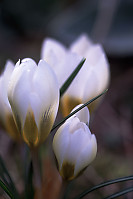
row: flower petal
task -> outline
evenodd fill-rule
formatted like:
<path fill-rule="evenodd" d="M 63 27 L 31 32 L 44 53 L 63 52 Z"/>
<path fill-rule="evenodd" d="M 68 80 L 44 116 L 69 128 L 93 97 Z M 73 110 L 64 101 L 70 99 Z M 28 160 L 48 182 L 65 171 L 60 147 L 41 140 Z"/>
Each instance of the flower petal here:
<path fill-rule="evenodd" d="M 82 58 L 82 56 L 80 56 L 67 50 L 61 43 L 56 41 L 57 40 L 49 39 L 45 39 L 43 45 L 42 49 L 42 53 L 41 57 L 45 60 L 46 60 L 49 65 L 50 63 L 50 67 L 51 66 L 55 73 L 59 83 L 59 84 L 60 89 L 63 84 L 80 62 Z"/>
<path fill-rule="evenodd" d="M 38 65 L 38 67 L 35 74 L 34 75 L 33 80 L 33 84 L 34 92 L 38 94 L 41 103 L 39 104 L 38 102 L 36 105 L 36 97 L 34 103 L 32 98 L 32 108 L 34 112 L 36 122 L 38 126 L 40 134 L 43 139 L 48 135 L 52 127 L 57 113 L 59 102 L 59 89 L 57 80 L 55 75 L 53 71 L 50 67 L 45 61 L 41 60 Z M 38 106 L 35 111 L 34 105 L 35 106 Z M 36 110 L 38 110 L 38 112 L 36 115 Z"/>
<path fill-rule="evenodd" d="M 91 47 L 92 43 L 91 41 L 86 34 L 83 34 L 79 36 L 77 40 L 72 43 L 70 47 L 70 51 L 71 51 L 83 56 L 84 58 L 85 56 L 85 54 L 87 50 Z"/>
<path fill-rule="evenodd" d="M 87 107 L 82 108 L 81 110 L 74 114 L 74 116 L 78 117 L 80 121 L 80 122 L 84 122 L 85 124 L 89 125 L 90 116 L 89 111 Z M 80 104 L 76 106 L 71 112 L 71 113 L 78 109 L 79 107 L 83 105 L 84 104 Z"/>
<path fill-rule="evenodd" d="M 59 165 L 59 169 L 61 169 L 63 161 L 64 161 L 65 155 L 66 152 L 69 146 L 70 135 L 69 137 L 68 133 L 69 125 L 70 124 L 64 123 L 58 130 L 55 135 L 53 141 L 53 149 L 57 159 Z"/>
<path fill-rule="evenodd" d="M 8 60 L 6 63 L 4 71 L 0 77 L 0 111 L 1 109 L 0 114 L 0 119 L 3 124 L 4 124 L 6 119 L 6 115 L 8 112 L 11 113 L 11 109 L 7 96 L 7 92 L 9 80 L 11 75 L 14 68 L 14 65 L 12 61 Z"/>
<path fill-rule="evenodd" d="M 63 56 L 64 58 L 66 52 L 66 48 L 59 42 L 53 39 L 47 38 L 46 38 L 43 43 L 42 46 L 41 54 L 41 58 L 47 61 L 47 63 L 48 63 L 53 66 L 55 62 L 55 61 L 53 58 L 57 59 L 56 60 L 57 63 L 60 60 L 61 56 L 63 60 Z M 51 54 L 52 56 L 53 54 L 52 59 L 51 57 Z"/>
<path fill-rule="evenodd" d="M 84 124 L 80 123 L 79 122 L 79 126 L 77 126 L 77 130 L 76 130 L 72 132 L 74 133 L 70 134 L 70 138 L 69 147 L 67 149 L 65 156 L 65 161 L 72 163 L 75 165 L 76 164 L 76 160 L 78 156 L 80 153 L 80 151 L 84 145 L 86 141 L 87 140 L 83 138 L 85 138 L 83 132 L 82 125 Z"/>
<path fill-rule="evenodd" d="M 29 106 L 29 94 L 31 90 L 31 78 L 37 67 L 37 66 L 33 60 L 29 59 L 24 59 L 21 64 L 18 62 L 15 67 L 9 83 L 8 91 L 8 95 L 9 101 L 13 110 L 16 120 L 19 120 L 19 123 L 21 123 L 21 129 L 23 126 L 25 121 L 26 113 L 27 115 L 27 110 Z M 20 124 L 19 126 L 19 131 L 20 129 Z"/>
<path fill-rule="evenodd" d="M 90 137 L 88 140 L 87 138 L 86 136 L 86 141 L 84 145 L 84 146 L 81 150 L 79 156 L 78 154 L 76 165 L 74 175 L 75 173 L 75 176 L 83 169 L 87 167 L 94 159 L 96 155 L 97 149 L 97 144 L 96 139 L 94 134 L 91 135 L 91 140 Z M 88 141 L 87 143 L 87 139 Z"/>

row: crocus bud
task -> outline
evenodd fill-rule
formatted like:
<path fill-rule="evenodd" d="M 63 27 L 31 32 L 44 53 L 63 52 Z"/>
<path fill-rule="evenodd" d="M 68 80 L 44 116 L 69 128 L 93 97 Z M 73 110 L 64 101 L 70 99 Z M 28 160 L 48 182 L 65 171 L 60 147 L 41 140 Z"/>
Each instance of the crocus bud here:
<path fill-rule="evenodd" d="M 42 143 L 47 137 L 52 127 L 57 113 L 59 101 L 59 92 L 58 83 L 56 77 L 54 73 L 50 67 L 45 61 L 41 60 L 38 65 L 30 58 L 27 58 L 17 62 L 11 76 L 8 89 L 8 98 L 13 112 L 17 127 L 23 138 L 26 143 L 31 147 L 35 147 Z"/>
<path fill-rule="evenodd" d="M 85 124 L 90 122 L 89 121 L 89 112 L 87 107 L 86 107 L 71 117 L 59 128 L 54 137 L 53 142 L 53 148 L 58 164 L 60 175 L 66 180 L 71 180 L 75 178 L 77 176 L 93 161 L 96 155 L 97 149 L 97 144 L 96 140 L 95 135 L 90 133 L 89 127 Z"/>
<path fill-rule="evenodd" d="M 5 68 L 1 76 L 0 77 L 0 123 L 4 130 L 16 141 L 20 141 L 21 139 L 20 135 L 18 131 L 14 121 L 12 112 L 11 107 L 8 100 L 7 92 L 9 80 L 11 75 L 14 68 L 14 63 L 8 60 L 6 63 Z"/>
<path fill-rule="evenodd" d="M 82 35 L 75 41 L 71 45 L 67 50 L 62 44 L 54 40 L 47 39 L 43 42 L 42 51 L 41 55 L 43 59 L 47 59 L 48 63 L 50 63 L 52 67 L 55 72 L 61 87 L 66 80 L 76 67 L 79 63 L 82 57 L 87 58 L 84 64 L 79 72 L 61 99 L 61 106 L 64 116 L 67 116 L 70 112 L 76 105 L 81 103 L 85 103 L 100 94 L 108 87 L 110 76 L 110 71 L 108 62 L 102 46 L 98 44 L 93 44 L 91 40 L 86 35 Z M 90 104 L 89 109 L 91 105 L 91 110 L 95 109 L 97 104 L 101 101 L 101 98 Z"/>

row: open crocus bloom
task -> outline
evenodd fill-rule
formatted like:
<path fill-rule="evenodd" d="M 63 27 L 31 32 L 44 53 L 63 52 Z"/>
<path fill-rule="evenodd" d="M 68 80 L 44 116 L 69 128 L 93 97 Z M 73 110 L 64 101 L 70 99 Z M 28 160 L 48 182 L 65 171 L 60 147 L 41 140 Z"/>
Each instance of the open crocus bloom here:
<path fill-rule="evenodd" d="M 96 140 L 95 135 L 91 133 L 86 123 L 88 124 L 89 122 L 89 112 L 87 106 L 80 111 L 71 117 L 59 128 L 54 137 L 53 142 L 53 149 L 58 163 L 60 175 L 66 180 L 71 180 L 77 176 L 81 172 L 93 161 L 96 155 L 97 149 L 97 144 Z M 78 108 L 77 106 L 76 109 Z"/>
<path fill-rule="evenodd" d="M 82 35 L 67 49 L 61 44 L 55 40 L 49 39 L 44 40 L 41 54 L 42 58 L 47 60 L 47 62 L 51 64 L 52 67 L 55 71 L 59 82 L 60 88 L 62 85 L 79 63 L 82 57 L 86 57 L 86 61 L 77 75 L 63 96 L 61 100 L 62 109 L 65 116 L 69 114 L 72 109 L 78 104 L 87 102 L 101 93 L 108 87 L 110 74 L 109 65 L 105 54 L 103 49 L 101 45 L 97 44 L 93 44 L 85 34 Z M 97 104 L 93 103 L 91 104 Z"/>
<path fill-rule="evenodd" d="M 35 147 L 42 143 L 47 137 L 52 127 L 57 113 L 59 101 L 59 92 L 58 83 L 56 77 L 54 73 L 50 67 L 45 61 L 41 60 L 38 65 L 30 58 L 27 58 L 17 62 L 11 76 L 8 89 L 8 97 L 14 116 L 18 129 L 21 133 L 24 140 L 30 147 Z"/>
<path fill-rule="evenodd" d="M 14 121 L 12 112 L 11 107 L 8 100 L 7 92 L 9 80 L 14 68 L 14 63 L 8 60 L 6 63 L 4 71 L 0 77 L 0 122 L 2 126 L 7 132 L 11 137 L 17 141 L 21 140 L 20 139 L 20 134 L 19 134 L 16 126 Z"/>

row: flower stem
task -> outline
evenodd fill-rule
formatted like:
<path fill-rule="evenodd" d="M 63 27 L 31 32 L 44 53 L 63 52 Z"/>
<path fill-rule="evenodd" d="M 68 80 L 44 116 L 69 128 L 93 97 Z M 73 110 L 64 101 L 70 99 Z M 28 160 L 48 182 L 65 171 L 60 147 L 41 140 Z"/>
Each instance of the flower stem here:
<path fill-rule="evenodd" d="M 70 191 L 71 189 L 71 187 L 73 183 L 73 181 L 69 182 L 62 180 L 62 191 L 61 198 L 63 199 L 67 199 Z"/>
<path fill-rule="evenodd" d="M 41 199 L 43 198 L 42 195 L 42 182 L 40 168 L 39 161 L 38 152 L 38 148 L 33 148 L 31 149 L 31 153 L 33 168 L 33 179 L 35 191 L 35 197 L 33 197 L 37 199 Z"/>

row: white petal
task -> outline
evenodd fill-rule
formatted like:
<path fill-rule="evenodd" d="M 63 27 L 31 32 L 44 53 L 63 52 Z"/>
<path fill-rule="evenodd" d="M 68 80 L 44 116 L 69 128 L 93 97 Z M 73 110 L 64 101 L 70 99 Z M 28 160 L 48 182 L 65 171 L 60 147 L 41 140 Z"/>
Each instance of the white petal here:
<path fill-rule="evenodd" d="M 82 108 L 81 110 L 74 114 L 75 116 L 79 118 L 80 122 L 84 122 L 85 124 L 89 125 L 90 116 L 89 111 L 87 107 Z M 84 104 L 80 104 L 76 106 L 71 112 L 71 113 L 78 109 L 79 107 L 83 105 Z"/>
<path fill-rule="evenodd" d="M 22 75 L 23 75 L 24 71 L 26 71 L 31 74 L 31 77 L 33 72 L 34 74 L 34 69 L 35 71 L 37 65 L 35 63 L 32 59 L 28 58 L 23 60 L 22 61 L 20 64 L 20 60 L 16 63 L 13 73 L 11 77 L 11 81 L 9 82 L 9 86 L 8 90 L 10 98 L 11 98 L 14 92 L 15 87 L 17 84 L 17 83 Z"/>
<path fill-rule="evenodd" d="M 77 160 L 75 170 L 75 175 L 76 175 L 91 163 L 94 159 L 96 155 L 97 149 L 97 144 L 96 139 L 94 133 L 92 136 L 91 134 L 91 139 L 86 137 L 86 142 L 84 146 L 81 150 L 79 155 L 77 156 Z"/>
<path fill-rule="evenodd" d="M 6 63 L 4 72 L 1 76 L 0 79 L 1 77 L 1 97 L 3 102 L 9 107 L 10 107 L 7 96 L 7 91 L 10 78 L 11 75 L 14 68 L 14 65 L 12 61 L 8 60 Z"/>
<path fill-rule="evenodd" d="M 58 161 L 59 167 L 60 169 L 61 167 L 65 157 L 65 155 L 69 146 L 70 141 L 70 137 L 68 132 L 69 126 L 69 124 L 68 123 L 64 123 L 58 130 L 55 135 L 53 141 L 53 149 L 56 157 Z"/>
<path fill-rule="evenodd" d="M 77 66 L 80 62 L 82 58 L 82 56 L 80 56 L 74 53 L 70 52 L 60 43 L 55 40 L 51 39 L 46 39 L 43 44 L 42 51 L 42 56 L 41 56 L 46 62 L 50 64 L 55 73 L 59 83 L 59 87 L 61 87 L 66 80 Z"/>
<path fill-rule="evenodd" d="M 3 73 L 4 77 L 4 81 L 7 85 L 9 81 L 9 79 L 10 77 L 14 68 L 14 63 L 12 61 L 8 60 L 7 61 L 5 66 L 4 75 Z"/>
<path fill-rule="evenodd" d="M 38 124 L 39 124 L 40 116 L 41 118 L 44 114 L 46 110 L 51 109 L 53 113 L 52 114 L 53 118 L 55 119 L 57 113 L 59 101 L 59 89 L 57 80 L 55 75 L 53 71 L 50 67 L 45 61 L 41 60 L 38 65 L 36 72 L 35 71 L 32 84 L 33 88 L 33 90 L 36 94 L 37 93 L 41 103 L 37 105 L 39 114 L 36 114 L 35 112 L 35 119 L 37 123 Z M 33 105 L 35 102 L 33 103 L 32 101 Z"/>
<path fill-rule="evenodd" d="M 42 102 L 39 96 L 36 92 L 32 92 L 32 90 L 30 94 L 29 92 L 29 105 L 31 108 L 34 114 L 36 124 L 39 130 L 39 123 L 40 113 L 41 111 L 40 110 Z"/>
<path fill-rule="evenodd" d="M 24 59 L 21 64 L 17 63 L 13 72 L 9 83 L 8 92 L 8 97 L 13 110 L 13 112 L 17 113 L 21 122 L 22 127 L 24 124 L 25 119 L 27 111 L 29 104 L 29 93 L 31 92 L 32 88 L 32 77 L 37 67 L 37 66 L 33 60 L 29 59 Z"/>
<path fill-rule="evenodd" d="M 78 130 L 79 126 L 79 122 L 80 122 L 79 118 L 74 115 L 75 116 L 73 116 L 68 119 L 67 119 L 65 123 L 68 123 L 69 125 L 69 133 L 72 134 L 74 133 L 74 131 Z"/>
<path fill-rule="evenodd" d="M 5 121 L 6 107 L 9 107 L 5 104 L 7 104 L 6 100 L 7 102 L 5 95 L 6 97 L 6 94 L 4 90 L 3 89 L 3 79 L 4 78 L 0 77 L 0 120 L 4 125 Z"/>
<path fill-rule="evenodd" d="M 110 72 L 109 65 L 105 56 L 106 55 L 102 55 L 99 60 L 97 64 L 95 65 L 95 69 L 94 69 L 97 76 L 97 78 L 99 82 L 98 85 L 99 83 L 98 90 L 99 94 L 104 91 L 107 87 L 109 83 L 110 77 Z"/>
<path fill-rule="evenodd" d="M 82 57 L 74 53 L 72 53 L 68 51 L 65 56 L 63 60 L 62 58 L 62 61 L 60 57 L 60 61 L 58 64 L 58 67 L 57 67 L 55 72 L 59 82 L 59 86 L 61 87 L 67 79 L 72 73 L 74 70 L 78 65 L 82 59 Z"/>
<path fill-rule="evenodd" d="M 85 55 L 86 59 L 90 62 L 88 63 L 93 66 L 98 63 L 99 60 L 103 54 L 104 51 L 103 50 L 102 46 L 98 44 L 94 44 L 96 45 L 92 45 L 91 47 L 88 51 L 87 50 Z"/>
<path fill-rule="evenodd" d="M 62 56 L 61 58 L 61 55 L 58 60 L 58 61 L 54 61 L 54 64 L 51 64 L 52 68 L 54 71 L 58 80 L 59 85 L 60 89 L 61 87 L 67 79 L 78 65 L 80 62 L 82 58 L 82 57 L 77 55 L 74 53 L 66 52 L 66 53 L 63 58 Z M 56 60 L 57 57 L 55 57 L 55 60 Z M 52 55 L 51 57 L 53 57 Z"/>
<path fill-rule="evenodd" d="M 6 63 L 4 71 L 0 77 L 0 117 L 3 123 L 5 122 L 5 117 L 7 112 L 11 112 L 11 108 L 8 100 L 7 94 L 7 90 L 9 82 L 10 77 L 14 68 L 14 66 L 13 61 L 12 63 L 9 59 Z"/>
<path fill-rule="evenodd" d="M 84 91 L 86 83 L 90 77 L 92 72 L 92 68 L 91 65 L 88 64 L 88 60 L 86 60 L 86 61 L 77 75 L 68 89 L 65 93 L 65 95 L 69 95 L 68 96 L 73 98 L 80 99 L 82 101 L 84 93 Z M 89 89 L 89 84 L 88 87 Z"/>
<path fill-rule="evenodd" d="M 82 100 L 83 104 L 84 103 L 90 100 L 98 95 L 98 88 L 99 84 L 98 79 L 96 75 L 94 70 L 92 68 L 91 73 L 84 86 Z"/>
<path fill-rule="evenodd" d="M 29 76 L 28 73 L 24 72 L 23 73 L 19 79 L 19 80 L 15 86 L 14 92 L 13 93 L 12 98 L 11 100 L 9 95 L 9 100 L 11 105 L 14 111 L 15 108 L 15 112 L 18 113 L 19 119 L 21 119 L 21 123 L 23 127 L 24 124 L 26 115 L 28 107 L 29 107 L 29 94 L 31 89 Z"/>
<path fill-rule="evenodd" d="M 76 130 L 76 128 L 72 131 L 74 132 L 70 134 L 70 141 L 69 146 L 65 155 L 65 160 L 67 160 L 69 162 L 74 163 L 72 164 L 76 165 L 77 159 L 80 153 L 80 152 L 84 146 L 86 142 L 86 135 L 84 135 L 84 126 L 85 124 L 79 122 Z"/>
<path fill-rule="evenodd" d="M 79 54 L 80 55 L 84 56 L 85 58 L 85 54 L 87 50 L 91 47 L 92 43 L 86 34 L 82 34 L 78 39 L 71 44 L 70 49 L 72 52 L 75 52 Z"/>
<path fill-rule="evenodd" d="M 62 59 L 63 59 L 66 53 L 66 48 L 59 42 L 53 39 L 47 38 L 46 38 L 43 43 L 42 46 L 41 54 L 41 58 L 47 61 L 47 63 L 48 63 L 54 67 L 54 64 L 59 62 L 61 58 Z"/>
<path fill-rule="evenodd" d="M 99 94 L 105 90 L 103 89 L 106 89 L 109 82 L 109 65 L 103 49 L 101 45 L 97 44 L 98 45 L 93 45 L 87 53 L 87 61 L 88 59 L 91 66 L 92 64 L 94 72 L 97 77 L 98 85 L 96 95 Z"/>

